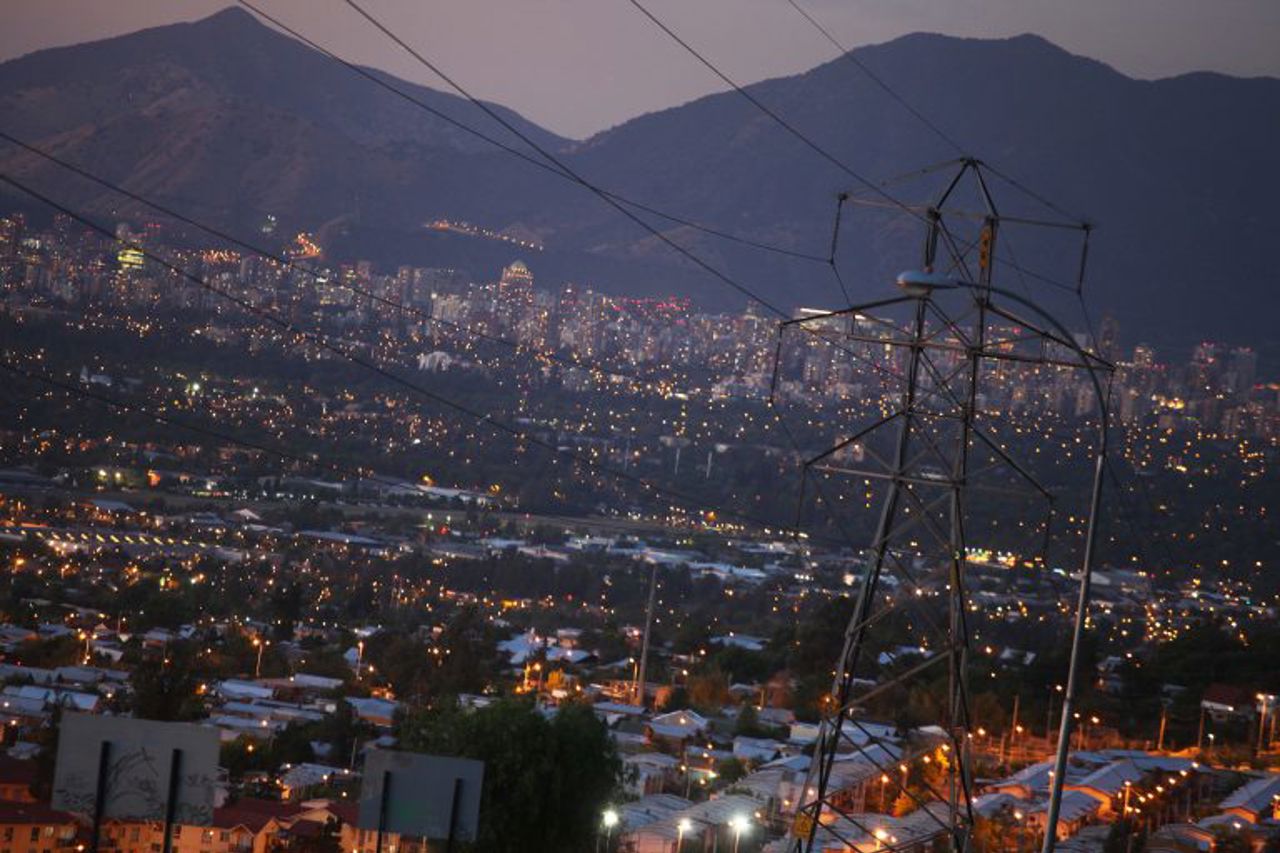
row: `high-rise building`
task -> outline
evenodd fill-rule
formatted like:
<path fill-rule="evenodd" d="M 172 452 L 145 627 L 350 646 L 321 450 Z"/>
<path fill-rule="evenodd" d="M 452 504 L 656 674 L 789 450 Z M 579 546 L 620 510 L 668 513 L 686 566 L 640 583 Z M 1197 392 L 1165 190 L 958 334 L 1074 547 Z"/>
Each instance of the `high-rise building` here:
<path fill-rule="evenodd" d="M 533 275 L 522 261 L 517 260 L 504 269 L 498 284 L 495 311 L 500 328 L 505 331 L 516 328 L 531 311 L 533 304 Z"/>
<path fill-rule="evenodd" d="M 1226 377 L 1228 389 L 1235 396 L 1248 399 L 1256 379 L 1257 363 L 1257 354 L 1252 348 L 1244 347 L 1238 347 L 1231 351 Z"/>

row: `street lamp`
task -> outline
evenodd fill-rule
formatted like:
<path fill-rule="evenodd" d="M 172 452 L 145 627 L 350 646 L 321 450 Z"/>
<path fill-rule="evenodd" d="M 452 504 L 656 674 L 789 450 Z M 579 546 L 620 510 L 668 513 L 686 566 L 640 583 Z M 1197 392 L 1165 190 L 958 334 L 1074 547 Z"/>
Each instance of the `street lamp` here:
<path fill-rule="evenodd" d="M 748 829 L 749 825 L 748 819 L 745 815 L 739 814 L 731 818 L 730 825 L 734 832 L 734 840 L 733 853 L 738 853 L 741 834 Z"/>
<path fill-rule="evenodd" d="M 875 849 L 878 851 L 884 846 L 884 842 L 890 838 L 890 834 L 884 828 L 877 828 L 873 833 L 874 838 L 876 839 L 877 845 Z"/>
<path fill-rule="evenodd" d="M 357 644 L 357 652 L 358 650 L 355 672 L 355 677 L 358 682 L 359 680 L 363 656 L 364 644 L 364 640 L 359 640 Z"/>
<path fill-rule="evenodd" d="M 269 646 L 269 641 L 265 641 L 255 637 L 253 644 L 257 648 L 257 652 L 254 679 L 260 678 L 260 673 L 263 651 L 268 644 Z"/>
<path fill-rule="evenodd" d="M 619 816 L 615 809 L 610 808 L 605 810 L 602 817 L 603 824 L 606 829 L 605 846 L 606 852 L 609 848 L 612 830 L 619 823 Z"/>
<path fill-rule="evenodd" d="M 675 853 L 681 853 L 684 835 L 692 829 L 692 821 L 688 818 L 681 818 L 677 824 L 677 829 L 678 833 L 677 842 Z"/>

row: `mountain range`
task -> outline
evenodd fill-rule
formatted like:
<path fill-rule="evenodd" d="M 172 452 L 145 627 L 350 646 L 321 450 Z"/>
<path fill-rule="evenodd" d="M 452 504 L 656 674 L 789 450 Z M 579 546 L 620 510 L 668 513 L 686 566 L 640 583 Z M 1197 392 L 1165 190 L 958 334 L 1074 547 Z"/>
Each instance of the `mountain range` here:
<path fill-rule="evenodd" d="M 1093 222 L 1086 291 L 1095 312 L 1115 314 L 1125 339 L 1178 348 L 1207 337 L 1270 348 L 1280 307 L 1280 278 L 1269 254 L 1280 225 L 1275 147 L 1280 138 L 1280 80 L 1197 73 L 1153 81 L 1135 80 L 1032 35 L 984 41 L 918 33 L 856 51 L 801 74 L 752 84 L 746 91 L 832 157 L 825 157 L 731 90 L 630 120 L 585 140 L 564 139 L 500 105 L 489 105 L 520 137 L 464 99 L 367 70 L 439 115 L 387 90 L 234 8 L 205 19 L 28 55 L 0 65 L 0 129 L 131 190 L 258 242 L 267 213 L 279 219 L 276 241 L 301 229 L 316 231 L 331 259 L 370 258 L 383 265 L 461 266 L 488 278 L 517 255 L 512 244 L 425 230 L 422 223 L 444 217 L 538 240 L 546 249 L 524 257 L 542 285 L 571 281 L 618 293 L 683 293 L 709 307 L 741 310 L 745 296 L 679 255 L 583 186 L 495 147 L 450 123 L 461 122 L 543 163 L 531 140 L 595 186 L 725 232 L 824 259 L 830 250 L 837 194 L 856 191 L 842 218 L 837 259 L 855 301 L 885 293 L 897 272 L 918 262 L 922 226 L 859 181 L 905 176 L 883 189 L 896 198 L 922 205 L 934 196 L 948 171 L 910 178 L 921 167 L 963 155 L 978 157 L 1055 204 L 1052 210 L 1011 184 L 994 178 L 990 186 L 1002 213 Z M 629 207 L 638 216 L 750 290 L 787 309 L 799 304 L 836 307 L 843 299 L 826 264 L 758 250 Z M 0 168 L 65 202 L 105 218 L 140 218 L 143 208 L 0 141 Z M 1005 227 L 999 249 L 1031 272 L 1071 285 L 1076 277 L 1074 234 Z M 1048 287 L 1002 267 L 1010 287 Z M 1050 288 L 1045 297 L 1068 314 L 1078 308 Z M 958 149 L 911 114 L 898 98 L 929 119 Z M 893 96 L 866 77 L 858 62 L 892 87 Z M 8 192 L 4 206 L 31 204 Z"/>

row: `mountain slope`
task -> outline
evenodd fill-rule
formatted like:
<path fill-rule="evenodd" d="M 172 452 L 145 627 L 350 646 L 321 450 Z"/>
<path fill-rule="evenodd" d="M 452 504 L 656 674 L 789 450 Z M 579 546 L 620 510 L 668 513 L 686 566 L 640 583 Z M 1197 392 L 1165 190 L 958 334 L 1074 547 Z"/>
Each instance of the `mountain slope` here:
<path fill-rule="evenodd" d="M 159 28 L 87 45 L 44 51 L 0 65 L 0 126 L 94 171 L 221 226 L 249 231 L 270 211 L 290 230 L 340 222 L 332 249 L 388 263 L 462 263 L 452 241 L 421 241 L 422 220 L 444 215 L 537 234 L 550 246 L 539 276 L 550 284 L 572 276 L 615 291 L 684 291 L 709 304 L 740 309 L 742 296 L 681 258 L 592 194 L 476 140 L 234 9 L 199 22 Z M 977 41 L 919 34 L 859 50 L 857 56 L 964 147 L 1099 226 L 1091 247 L 1089 284 L 1099 309 L 1115 311 L 1128 338 L 1180 344 L 1206 336 L 1258 343 L 1270 340 L 1280 295 L 1268 243 L 1280 224 L 1272 200 L 1280 191 L 1270 149 L 1280 137 L 1280 81 L 1197 74 L 1151 82 L 1132 80 L 1097 62 L 1071 55 L 1035 36 Z M 828 252 L 836 192 L 858 188 L 857 180 L 808 148 L 731 91 L 635 119 L 578 144 L 558 138 L 507 110 L 503 116 L 593 181 L 646 203 L 731 232 L 819 255 Z M 798 75 L 755 84 L 752 93 L 859 174 L 877 181 L 957 154 L 843 59 Z M 828 269 L 734 245 L 645 214 L 638 214 L 786 309 L 799 302 L 834 305 L 839 297 Z M 911 217 L 857 204 L 846 209 L 838 256 L 857 297 L 882 292 L 897 271 L 916 262 L 921 230 Z M 137 215 L 103 190 L 0 144 L 0 168 L 100 214 Z M 1076 270 L 1068 242 L 1005 229 L 1000 246 L 1032 270 L 1070 281 Z M 523 150 L 528 147 L 462 99 L 386 77 L 394 86 Z M 1005 212 L 1044 216 L 1049 212 L 998 180 L 992 187 Z M 937 177 L 890 186 L 904 200 L 926 202 L 939 186 Z M 1006 269 L 1005 284 L 1022 286 Z"/>

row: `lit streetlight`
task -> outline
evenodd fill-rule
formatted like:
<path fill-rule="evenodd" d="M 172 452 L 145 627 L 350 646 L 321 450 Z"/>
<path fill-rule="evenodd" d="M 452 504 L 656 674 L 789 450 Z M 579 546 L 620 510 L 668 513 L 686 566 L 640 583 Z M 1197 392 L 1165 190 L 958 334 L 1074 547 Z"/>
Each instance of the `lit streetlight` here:
<path fill-rule="evenodd" d="M 254 677 L 256 679 L 260 677 L 261 664 L 263 652 L 266 646 L 269 645 L 269 641 L 265 641 L 255 637 L 252 644 L 257 648 L 257 652 Z"/>
<path fill-rule="evenodd" d="M 678 833 L 677 842 L 675 853 L 681 853 L 683 843 L 683 839 L 686 833 L 690 831 L 692 827 L 692 823 L 690 819 L 686 818 L 681 818 L 677 824 L 677 829 Z"/>
<path fill-rule="evenodd" d="M 741 835 L 749 828 L 749 820 L 745 815 L 739 814 L 732 817 L 730 825 L 734 832 L 734 840 L 733 853 L 738 853 Z"/>
<path fill-rule="evenodd" d="M 602 822 L 606 830 L 605 843 L 605 850 L 608 851 L 610 844 L 612 831 L 619 821 L 619 816 L 616 810 L 611 808 L 604 811 L 602 817 Z"/>

